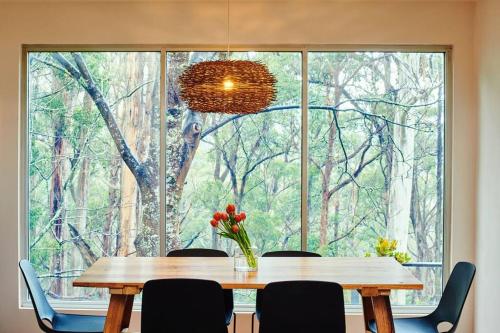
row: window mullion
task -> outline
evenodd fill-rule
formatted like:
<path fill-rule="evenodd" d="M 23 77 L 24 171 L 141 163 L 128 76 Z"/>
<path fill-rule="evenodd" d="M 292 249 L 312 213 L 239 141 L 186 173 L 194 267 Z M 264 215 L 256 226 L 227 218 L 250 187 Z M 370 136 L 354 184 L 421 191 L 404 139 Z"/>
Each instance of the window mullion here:
<path fill-rule="evenodd" d="M 302 80 L 301 103 L 301 171 L 301 248 L 303 251 L 307 251 L 308 221 L 308 207 L 307 203 L 308 189 L 308 181 L 307 183 L 308 175 L 308 137 L 308 51 L 305 49 L 302 50 Z"/>
<path fill-rule="evenodd" d="M 165 134 L 166 100 L 166 48 L 161 48 L 160 65 L 160 163 L 160 173 L 159 177 L 160 181 L 159 188 L 160 186 L 160 195 L 159 199 L 160 205 L 160 256 L 166 256 L 166 231 L 165 204 L 166 186 L 165 182 L 166 166 L 166 132 Z"/>

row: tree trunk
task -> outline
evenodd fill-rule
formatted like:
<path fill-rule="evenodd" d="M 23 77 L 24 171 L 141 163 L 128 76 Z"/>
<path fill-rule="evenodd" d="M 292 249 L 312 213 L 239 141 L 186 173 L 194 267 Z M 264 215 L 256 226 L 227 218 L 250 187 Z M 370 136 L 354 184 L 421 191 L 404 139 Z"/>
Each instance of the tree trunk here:
<path fill-rule="evenodd" d="M 53 224 L 53 234 L 56 240 L 59 244 L 53 256 L 52 263 L 51 272 L 56 275 L 63 271 L 64 261 L 64 250 L 61 242 L 63 241 L 63 228 L 65 212 L 64 205 L 64 191 L 63 187 L 64 177 L 64 172 L 65 146 L 64 141 L 65 117 L 55 117 L 54 126 L 54 139 L 52 149 L 52 169 L 53 171 L 51 179 L 50 200 L 50 213 L 49 217 Z M 63 297 L 63 285 L 61 277 L 56 277 L 51 287 L 51 292 L 58 297 Z"/>
<path fill-rule="evenodd" d="M 121 202 L 119 186 L 119 182 L 121 177 L 122 164 L 119 155 L 111 157 L 111 161 L 109 171 L 108 200 L 108 209 L 103 229 L 103 256 L 110 256 L 117 255 L 121 240 L 121 236 L 118 231 L 119 209 Z M 113 251 L 113 225 L 117 224 L 116 228 L 115 251 Z"/>
<path fill-rule="evenodd" d="M 393 137 L 394 145 L 399 149 L 393 153 L 393 157 L 391 175 L 391 184 L 389 196 L 388 227 L 388 232 L 389 238 L 394 239 L 398 241 L 398 251 L 407 251 L 408 245 L 408 233 L 410 220 L 411 197 L 413 178 L 413 174 L 412 170 L 414 157 L 414 146 L 415 130 L 402 126 L 394 126 Z M 399 124 L 405 125 L 409 123 L 409 117 L 408 110 L 396 110 L 395 122 Z"/>

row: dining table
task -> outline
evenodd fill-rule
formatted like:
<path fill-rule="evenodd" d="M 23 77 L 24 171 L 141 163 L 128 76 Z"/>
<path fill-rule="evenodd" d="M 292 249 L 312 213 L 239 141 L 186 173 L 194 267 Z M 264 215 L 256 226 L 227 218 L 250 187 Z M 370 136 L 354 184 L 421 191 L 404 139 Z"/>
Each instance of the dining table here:
<path fill-rule="evenodd" d="M 389 295 L 392 290 L 423 290 L 423 284 L 408 270 L 391 257 L 368 257 L 364 258 L 352 257 L 264 257 L 258 258 L 258 270 L 254 272 L 242 272 L 234 270 L 234 259 L 230 257 L 203 258 L 199 257 L 105 257 L 99 259 L 72 283 L 74 287 L 108 288 L 111 296 L 105 322 L 104 333 L 118 333 L 129 326 L 135 294 L 140 294 L 146 281 L 157 279 L 184 278 L 204 279 L 216 281 L 225 289 L 263 289 L 268 283 L 280 281 L 305 280 L 333 282 L 340 284 L 345 290 L 356 290 L 361 296 L 366 332 L 370 321 L 375 320 L 378 333 L 395 333 L 393 319 Z"/>

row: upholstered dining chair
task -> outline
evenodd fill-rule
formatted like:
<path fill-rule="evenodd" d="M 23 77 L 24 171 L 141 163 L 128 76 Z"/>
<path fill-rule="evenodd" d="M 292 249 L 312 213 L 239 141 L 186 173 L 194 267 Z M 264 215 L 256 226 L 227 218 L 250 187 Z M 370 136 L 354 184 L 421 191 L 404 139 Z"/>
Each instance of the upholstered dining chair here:
<path fill-rule="evenodd" d="M 451 328 L 446 331 L 452 333 L 456 331 L 461 314 L 464 305 L 475 275 L 476 269 L 473 264 L 466 262 L 458 262 L 455 266 L 446 285 L 441 299 L 436 309 L 430 314 L 423 317 L 394 319 L 394 323 L 395 331 L 399 333 L 438 333 L 438 325 L 445 323 L 451 324 Z M 369 324 L 369 328 L 371 332 L 376 333 L 377 331 L 376 323 L 372 320 Z"/>
<path fill-rule="evenodd" d="M 58 313 L 51 307 L 47 300 L 44 292 L 41 286 L 35 271 L 28 260 L 20 260 L 19 266 L 27 286 L 38 324 L 41 330 L 48 333 L 99 333 L 104 331 L 105 316 L 96 316 Z"/>
<path fill-rule="evenodd" d="M 142 299 L 141 326 L 141 333 L 159 333 L 163 332 L 174 333 L 227 333 L 224 299 L 224 293 L 221 285 L 214 281 L 195 279 L 163 279 L 147 281 L 144 285 Z"/>
<path fill-rule="evenodd" d="M 228 257 L 227 253 L 223 251 L 214 249 L 194 248 L 187 249 L 182 249 L 170 251 L 167 255 L 167 257 Z M 225 311 L 226 325 L 228 326 L 230 325 L 234 310 L 234 305 L 233 290 L 224 290 Z M 236 315 L 234 315 L 234 328 L 234 332 L 236 332 Z"/>
<path fill-rule="evenodd" d="M 261 257 L 321 257 L 321 255 L 313 252 L 303 251 L 285 250 L 287 251 L 273 251 L 264 253 Z M 255 316 L 259 321 L 262 307 L 262 290 L 257 290 L 256 299 L 256 311 L 252 314 L 251 323 L 251 332 L 254 333 L 254 326 Z"/>
<path fill-rule="evenodd" d="M 262 293 L 263 298 L 262 309 L 260 320 L 259 333 L 345 333 L 346 328 L 345 323 L 345 313 L 343 293 L 342 287 L 338 283 L 315 281 L 286 281 L 280 282 L 269 283 L 264 289 Z"/>

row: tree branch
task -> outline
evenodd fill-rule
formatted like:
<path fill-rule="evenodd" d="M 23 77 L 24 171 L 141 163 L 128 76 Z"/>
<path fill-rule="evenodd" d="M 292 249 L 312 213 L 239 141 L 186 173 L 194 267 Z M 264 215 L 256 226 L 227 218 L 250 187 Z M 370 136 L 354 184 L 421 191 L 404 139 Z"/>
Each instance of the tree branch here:
<path fill-rule="evenodd" d="M 132 152 L 125 139 L 107 102 L 99 89 L 96 85 L 83 59 L 79 53 L 71 53 L 77 67 L 73 66 L 64 56 L 57 52 L 52 54 L 53 58 L 60 63 L 69 74 L 82 85 L 94 102 L 106 124 L 117 149 L 123 160 L 134 176 L 140 185 L 150 185 L 151 179 L 147 169 L 142 166 Z"/>

